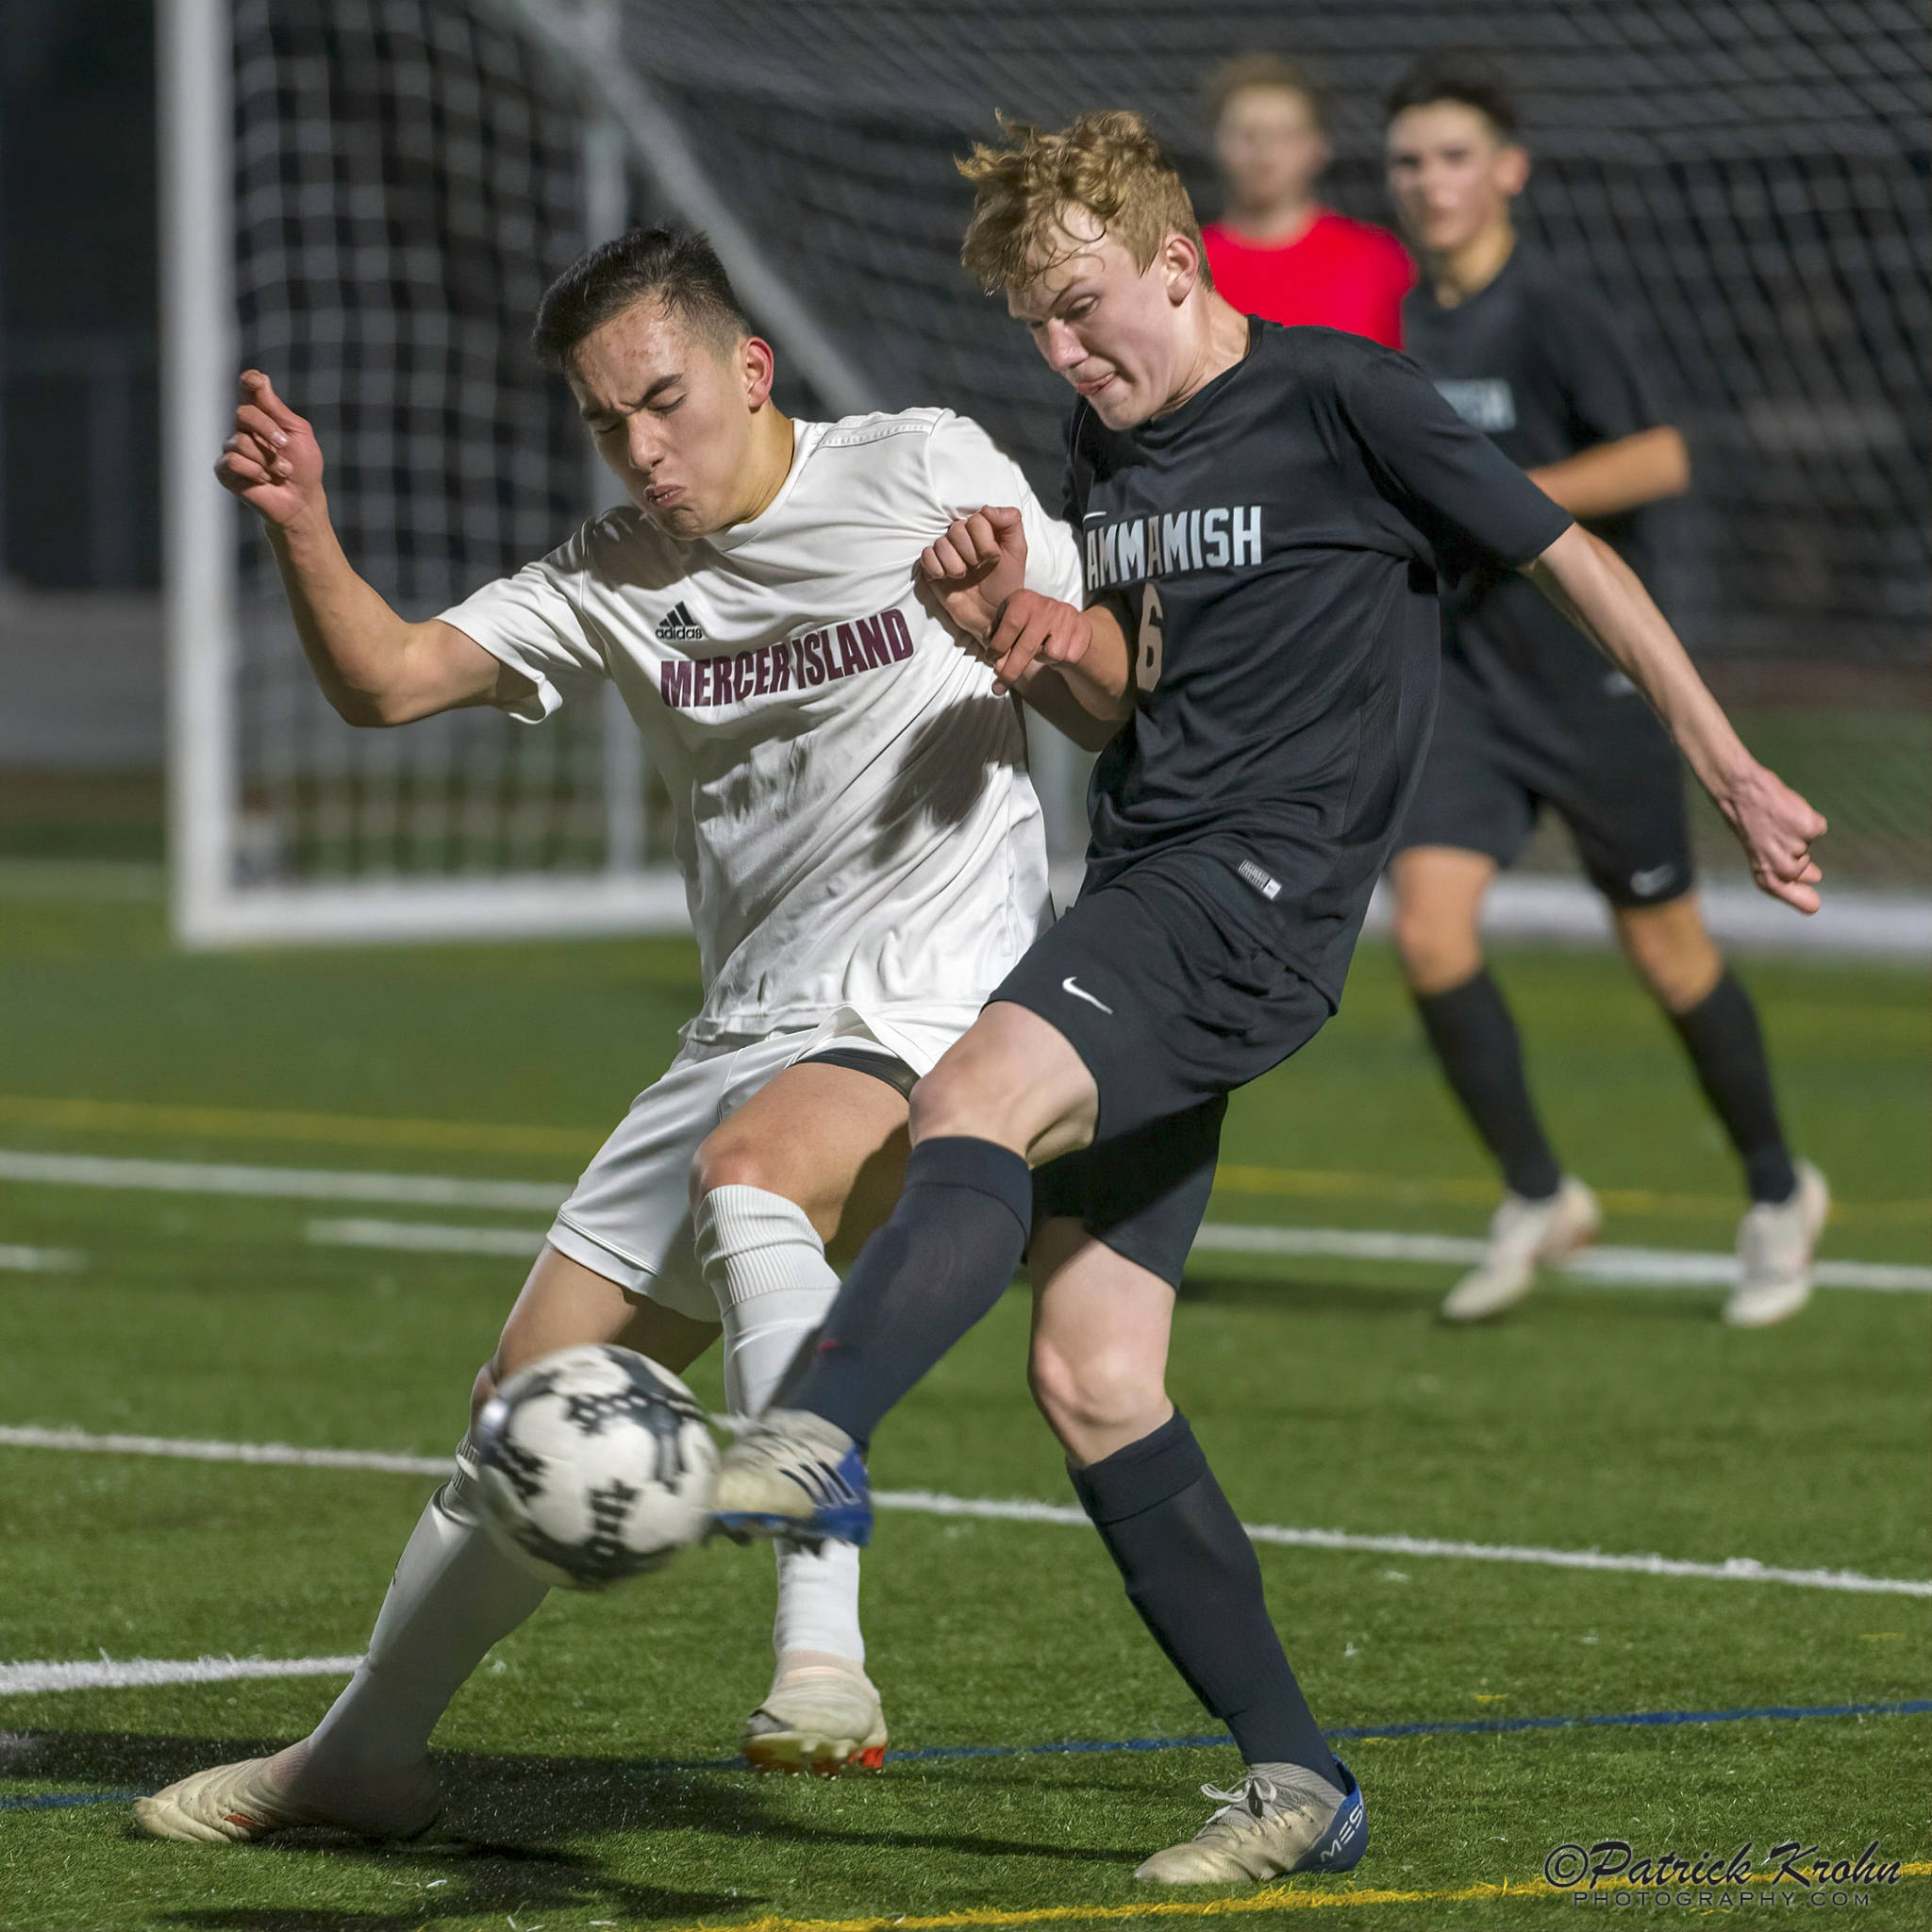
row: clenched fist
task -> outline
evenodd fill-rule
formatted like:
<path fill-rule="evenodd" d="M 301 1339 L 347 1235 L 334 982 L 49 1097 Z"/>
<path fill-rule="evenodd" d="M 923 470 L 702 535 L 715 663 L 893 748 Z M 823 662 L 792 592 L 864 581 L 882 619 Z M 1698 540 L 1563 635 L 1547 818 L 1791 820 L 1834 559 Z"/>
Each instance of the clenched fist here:
<path fill-rule="evenodd" d="M 287 527 L 324 505 L 322 455 L 311 425 L 279 400 L 266 374 L 252 369 L 242 374 L 233 432 L 225 442 L 215 472 L 222 484 L 275 526 Z"/>

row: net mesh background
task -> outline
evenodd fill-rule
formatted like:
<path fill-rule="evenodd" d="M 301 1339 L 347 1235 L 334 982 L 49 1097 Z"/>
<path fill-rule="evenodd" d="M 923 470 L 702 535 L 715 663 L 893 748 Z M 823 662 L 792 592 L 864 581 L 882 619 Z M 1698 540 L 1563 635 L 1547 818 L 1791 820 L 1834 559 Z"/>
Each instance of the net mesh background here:
<path fill-rule="evenodd" d="M 1696 469 L 1657 588 L 1757 743 L 1826 803 L 1840 876 L 1930 877 L 1925 682 L 1928 372 L 1927 26 L 1916 8 L 1889 0 L 1424 4 L 1188 5 L 1166 0 L 956 0 L 940 20 L 922 0 L 824 0 L 809 8 L 752 0 L 617 0 L 623 58 L 676 114 L 715 187 L 890 407 L 943 402 L 980 418 L 1056 501 L 1065 394 L 995 301 L 969 285 L 956 259 L 968 200 L 952 158 L 992 131 L 995 110 L 1057 125 L 1085 108 L 1127 105 L 1149 116 L 1208 215 L 1218 207 L 1200 101 L 1207 75 L 1231 53 L 1273 48 L 1307 62 L 1328 90 L 1337 158 L 1324 198 L 1363 219 L 1388 220 L 1379 169 L 1382 92 L 1416 54 L 1445 47 L 1489 55 L 1517 87 L 1537 164 L 1521 209 L 1524 231 L 1601 290 L 1649 341 L 1678 398 Z M 241 0 L 237 12 L 243 337 L 321 426 L 350 555 L 415 615 L 556 541 L 584 508 L 584 466 L 568 404 L 523 348 L 537 292 L 580 244 L 582 109 L 498 9 L 430 0 Z M 250 628 L 248 770 L 283 869 L 597 864 L 602 825 L 596 719 L 569 713 L 535 733 L 475 713 L 373 740 L 348 733 L 314 702 L 268 597 Z M 1728 859 L 1720 827 L 1704 822 L 1709 853 Z M 255 545 L 248 582 L 269 591 Z"/>
<path fill-rule="evenodd" d="M 586 510 L 586 444 L 569 397 L 528 354 L 529 323 L 543 287 L 582 249 L 581 109 L 570 88 L 488 10 L 425 0 L 240 0 L 235 9 L 238 298 L 242 352 L 318 430 L 332 515 L 353 562 L 407 617 L 423 618 L 558 542 Z M 543 871 L 600 864 L 605 837 L 601 715 L 580 705 L 534 731 L 488 709 L 456 712 L 394 732 L 350 730 L 319 697 L 292 633 L 270 556 L 248 516 L 242 535 L 242 757 L 244 808 L 237 858 L 246 876 L 377 876 L 387 873 Z"/>

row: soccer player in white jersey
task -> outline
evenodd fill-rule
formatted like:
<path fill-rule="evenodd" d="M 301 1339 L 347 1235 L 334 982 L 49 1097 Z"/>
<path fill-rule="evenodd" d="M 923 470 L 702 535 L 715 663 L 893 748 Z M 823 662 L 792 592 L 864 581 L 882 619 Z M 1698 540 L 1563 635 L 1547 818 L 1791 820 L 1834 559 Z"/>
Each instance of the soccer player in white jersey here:
<path fill-rule="evenodd" d="M 916 559 L 955 520 L 987 502 L 1024 504 L 1035 589 L 1071 598 L 1081 581 L 1072 541 L 977 426 L 942 409 L 794 424 L 771 402 L 774 353 L 753 332 L 708 242 L 684 230 L 634 231 L 585 256 L 544 296 L 535 344 L 566 375 L 600 451 L 631 499 L 545 557 L 426 623 L 404 622 L 351 567 L 330 527 L 313 432 L 251 371 L 218 474 L 264 520 L 306 651 L 324 691 L 351 724 L 392 726 L 454 708 L 489 704 L 534 723 L 606 678 L 615 681 L 669 789 L 706 996 L 668 1073 L 638 1100 L 565 1202 L 473 1393 L 473 1413 L 506 1375 L 561 1346 L 615 1341 L 681 1370 L 724 1331 L 730 1404 L 756 1413 L 838 1289 L 826 1244 L 855 1248 L 891 1208 L 906 1153 L 907 1097 L 1049 920 L 1044 847 L 1017 706 L 919 601 Z M 492 1644 L 532 1614 L 545 1591 L 482 1531 L 466 1437 L 454 1479 L 432 1499 L 402 1557 L 362 1664 L 314 1734 L 274 1757 L 194 1774 L 135 1807 L 147 1833 L 206 1841 L 246 1840 L 291 1824 L 325 1824 L 386 1837 L 426 1829 L 440 1806 L 426 1741 L 450 1699 Z M 746 1755 L 769 1769 L 878 1763 L 887 1735 L 858 1632 L 857 1551 L 781 1554 L 774 1686 L 746 1727 Z M 1054 672 L 1024 695 L 1091 742 L 1097 729 Z"/>

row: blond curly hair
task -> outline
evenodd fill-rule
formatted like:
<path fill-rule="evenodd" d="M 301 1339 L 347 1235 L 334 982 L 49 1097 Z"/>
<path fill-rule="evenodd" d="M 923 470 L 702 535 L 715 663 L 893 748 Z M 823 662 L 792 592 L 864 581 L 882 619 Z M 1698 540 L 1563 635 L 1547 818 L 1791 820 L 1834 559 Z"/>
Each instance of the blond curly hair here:
<path fill-rule="evenodd" d="M 1063 220 L 1069 208 L 1083 208 L 1129 251 L 1143 273 L 1170 234 L 1181 233 L 1200 251 L 1203 285 L 1212 287 L 1197 220 L 1189 194 L 1146 123 L 1134 112 L 1116 110 L 1081 115 L 1064 129 L 1052 132 L 1000 118 L 1006 145 L 975 143 L 970 156 L 955 163 L 976 191 L 960 258 L 967 270 L 989 294 L 1023 285 L 1071 252 Z"/>

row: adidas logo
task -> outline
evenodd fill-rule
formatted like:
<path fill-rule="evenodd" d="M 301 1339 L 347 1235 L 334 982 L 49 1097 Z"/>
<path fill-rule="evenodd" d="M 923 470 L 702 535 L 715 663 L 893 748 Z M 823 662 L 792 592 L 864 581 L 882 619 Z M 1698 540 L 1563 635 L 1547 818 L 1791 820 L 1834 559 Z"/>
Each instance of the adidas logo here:
<path fill-rule="evenodd" d="M 686 643 L 707 641 L 707 634 L 692 617 L 684 602 L 680 600 L 668 611 L 656 627 L 655 636 L 661 641 Z"/>

